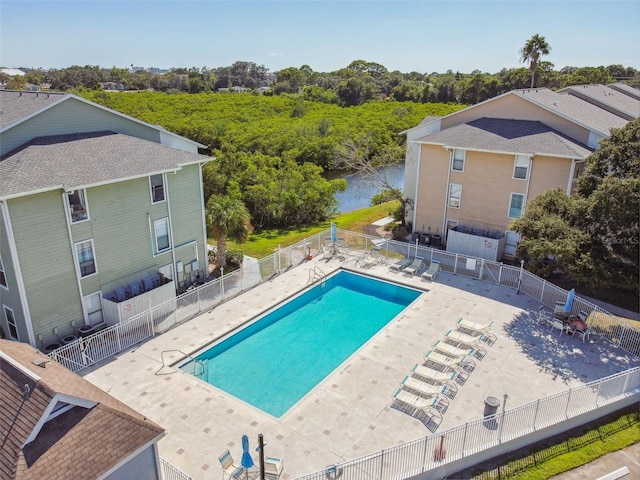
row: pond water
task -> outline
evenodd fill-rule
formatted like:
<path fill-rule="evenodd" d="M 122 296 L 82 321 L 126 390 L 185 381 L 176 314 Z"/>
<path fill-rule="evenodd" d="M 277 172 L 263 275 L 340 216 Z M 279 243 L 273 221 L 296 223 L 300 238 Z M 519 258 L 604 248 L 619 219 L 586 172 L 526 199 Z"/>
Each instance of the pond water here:
<path fill-rule="evenodd" d="M 326 177 L 332 179 L 339 178 L 343 178 L 348 182 L 348 187 L 344 192 L 340 192 L 335 195 L 339 203 L 338 210 L 340 213 L 344 213 L 363 208 L 369 207 L 372 197 L 382 191 L 374 183 L 374 177 L 360 174 L 347 174 L 340 172 L 331 172 Z M 394 187 L 402 190 L 404 186 L 404 163 L 398 165 L 382 168 L 379 170 L 388 183 Z"/>

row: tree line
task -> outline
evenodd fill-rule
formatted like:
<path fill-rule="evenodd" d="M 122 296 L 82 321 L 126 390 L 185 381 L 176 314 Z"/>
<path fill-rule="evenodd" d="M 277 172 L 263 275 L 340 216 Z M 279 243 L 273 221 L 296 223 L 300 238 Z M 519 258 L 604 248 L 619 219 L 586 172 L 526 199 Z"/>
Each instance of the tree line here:
<path fill-rule="evenodd" d="M 274 73 L 276 78 L 270 79 L 267 67 L 252 62 L 238 61 L 229 66 L 213 68 L 204 67 L 176 68 L 163 74 L 114 67 L 109 69 L 98 66 L 75 66 L 54 70 L 29 70 L 25 76 L 10 77 L 0 73 L 0 82 L 10 89 L 21 89 L 30 84 L 58 91 L 68 91 L 79 88 L 98 90 L 108 88 L 139 91 L 148 90 L 172 93 L 197 93 L 215 92 L 225 89 L 257 90 L 260 86 L 270 86 L 265 95 L 301 94 L 304 99 L 345 106 L 359 105 L 375 99 L 388 99 L 418 103 L 439 103 L 474 104 L 514 89 L 541 87 L 556 89 L 572 85 L 600 83 L 605 84 L 620 80 L 633 86 L 640 86 L 640 71 L 621 65 L 573 67 L 569 66 L 556 70 L 552 62 L 542 61 L 539 54 L 537 59 L 527 67 L 504 69 L 492 74 L 475 70 L 470 73 L 448 71 L 444 73 L 430 73 L 389 71 L 381 64 L 357 59 L 344 68 L 331 72 L 316 72 L 307 65 L 285 68 Z M 536 53 L 540 44 L 529 44 L 533 50 L 522 49 L 522 59 L 529 61 L 536 58 L 527 55 Z"/>

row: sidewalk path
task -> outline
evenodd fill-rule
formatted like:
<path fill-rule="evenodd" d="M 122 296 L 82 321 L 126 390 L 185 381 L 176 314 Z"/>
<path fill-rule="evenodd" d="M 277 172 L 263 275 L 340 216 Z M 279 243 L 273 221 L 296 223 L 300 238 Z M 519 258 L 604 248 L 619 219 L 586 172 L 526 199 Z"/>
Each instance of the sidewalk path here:
<path fill-rule="evenodd" d="M 631 480 L 640 479 L 640 442 L 623 449 L 606 455 L 585 465 L 556 476 L 550 478 L 553 480 L 574 480 L 591 479 L 595 480 L 607 474 L 615 471 L 623 467 L 627 467 L 631 473 L 621 478 L 625 480 Z"/>

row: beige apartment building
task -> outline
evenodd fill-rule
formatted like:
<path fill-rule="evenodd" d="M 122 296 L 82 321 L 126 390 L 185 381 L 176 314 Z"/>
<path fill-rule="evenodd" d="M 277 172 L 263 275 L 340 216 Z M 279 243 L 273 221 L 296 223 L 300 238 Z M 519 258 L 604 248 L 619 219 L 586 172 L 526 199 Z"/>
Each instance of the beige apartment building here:
<path fill-rule="evenodd" d="M 601 140 L 610 135 L 610 128 L 622 128 L 633 116 L 640 117 L 640 92 L 625 86 L 590 85 L 574 87 L 557 92 L 546 89 L 533 89 L 512 91 L 444 117 L 428 117 L 419 125 L 407 131 L 407 150 L 405 166 L 405 195 L 414 202 L 408 218 L 421 242 L 456 252 L 493 260 L 513 257 L 519 236 L 510 230 L 511 223 L 522 216 L 529 201 L 548 190 L 560 188 L 571 194 L 575 178 L 583 171 L 586 158 L 597 149 Z"/>

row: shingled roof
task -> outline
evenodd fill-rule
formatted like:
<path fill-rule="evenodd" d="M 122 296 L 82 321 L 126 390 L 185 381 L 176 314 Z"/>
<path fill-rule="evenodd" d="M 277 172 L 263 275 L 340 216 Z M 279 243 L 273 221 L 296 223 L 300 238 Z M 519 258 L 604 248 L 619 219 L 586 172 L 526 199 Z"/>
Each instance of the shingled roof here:
<path fill-rule="evenodd" d="M 66 94 L 59 93 L 22 92 L 6 90 L 0 90 L 0 130 L 18 121 L 22 120 L 51 105 L 62 100 Z"/>
<path fill-rule="evenodd" d="M 528 155 L 544 155 L 567 158 L 584 158 L 592 153 L 591 149 L 567 137 L 538 121 L 512 120 L 489 118 L 483 118 L 459 125 L 416 139 L 416 142 L 443 145 L 454 148 Z"/>
<path fill-rule="evenodd" d="M 53 136 L 36 138 L 13 152 L 0 159 L 0 198 L 60 188 L 72 189 L 113 182 L 175 170 L 185 165 L 201 163 L 210 160 L 208 156 L 187 152 L 138 138 L 112 132 L 96 132 L 92 133 Z"/>
<path fill-rule="evenodd" d="M 0 339 L 0 442 L 0 478 L 17 480 L 52 478 L 59 480 L 97 478 L 127 459 L 135 452 L 158 441 L 164 434 L 164 429 L 27 344 Z M 59 415 L 52 414 L 55 408 L 65 407 Z M 50 417 L 54 417 L 43 424 Z"/>

